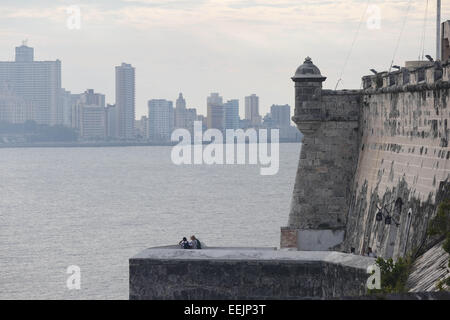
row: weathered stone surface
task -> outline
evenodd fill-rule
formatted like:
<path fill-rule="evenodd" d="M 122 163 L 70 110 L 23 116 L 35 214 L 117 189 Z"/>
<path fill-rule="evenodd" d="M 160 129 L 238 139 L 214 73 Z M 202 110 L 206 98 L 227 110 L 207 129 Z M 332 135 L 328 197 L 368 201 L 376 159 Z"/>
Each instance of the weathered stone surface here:
<path fill-rule="evenodd" d="M 327 251 L 331 250 L 336 246 L 340 244 L 344 239 L 344 230 L 324 230 L 299 230 L 298 235 L 297 248 L 301 251 L 313 251 L 320 250 Z"/>
<path fill-rule="evenodd" d="M 374 259 L 365 257 L 334 252 L 316 252 L 280 251 L 257 249 L 250 250 L 220 249 L 193 250 L 154 248 L 145 250 L 129 260 L 130 290 L 130 299 L 292 299 L 313 299 L 338 297 L 344 295 L 361 295 L 366 293 L 365 284 L 369 275 L 366 272 L 368 266 L 374 264 Z"/>
<path fill-rule="evenodd" d="M 426 292 L 438 290 L 437 285 L 439 281 L 450 276 L 450 269 L 448 268 L 449 258 L 449 254 L 444 251 L 442 247 L 442 242 L 436 245 L 426 252 L 415 261 L 413 265 L 412 270 L 407 282 L 407 286 L 411 292 Z"/>
<path fill-rule="evenodd" d="M 296 82 L 296 108 L 293 120 L 305 135 L 294 188 L 288 226 L 292 229 L 304 230 L 345 229 L 345 239 L 336 249 L 349 252 L 352 247 L 359 253 L 365 253 L 370 246 L 378 256 L 398 258 L 425 244 L 427 225 L 436 213 L 436 207 L 443 198 L 450 197 L 450 150 L 448 145 L 450 113 L 449 103 L 450 75 L 450 64 L 430 63 L 416 68 L 403 68 L 399 71 L 363 77 L 363 90 L 344 90 L 340 91 L 322 90 L 322 82 Z M 390 214 L 395 221 L 389 225 L 375 220 L 379 207 L 385 207 L 384 215 Z M 303 89 L 316 86 L 313 91 Z"/>
<path fill-rule="evenodd" d="M 343 241 L 346 217 L 351 197 L 351 189 L 353 174 L 356 167 L 358 151 L 358 134 L 361 93 L 357 91 L 336 92 L 322 89 L 322 81 L 326 78 L 317 78 L 313 76 L 308 82 L 298 81 L 294 77 L 296 94 L 296 106 L 293 120 L 304 136 L 291 204 L 288 227 L 292 229 L 298 229 L 298 248 L 304 250 L 328 250 Z M 308 230 L 321 230 L 310 242 L 307 238 Z M 339 234 L 339 242 L 335 241 L 335 234 Z M 285 243 L 282 237 L 281 248 Z M 303 80 L 308 76 L 304 75 Z"/>

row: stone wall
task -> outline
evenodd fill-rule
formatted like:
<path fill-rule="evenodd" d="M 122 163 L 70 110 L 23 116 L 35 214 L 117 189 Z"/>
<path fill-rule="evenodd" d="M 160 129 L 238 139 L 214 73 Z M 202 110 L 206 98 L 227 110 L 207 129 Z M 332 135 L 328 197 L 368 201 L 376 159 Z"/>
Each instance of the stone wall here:
<path fill-rule="evenodd" d="M 414 248 L 419 248 L 425 239 L 428 222 L 435 213 L 436 205 L 443 198 L 449 196 L 448 187 L 450 168 L 450 151 L 448 147 L 450 112 L 448 97 L 449 92 L 448 65 L 442 70 L 438 64 L 421 68 L 364 78 L 363 100 L 361 106 L 359 156 L 358 164 L 354 179 L 351 203 L 347 218 L 346 238 L 341 250 L 348 250 L 354 246 L 359 253 L 364 253 L 370 246 L 377 254 L 386 258 L 404 256 Z M 385 206 L 393 218 L 392 224 L 387 225 L 382 221 L 377 222 L 375 218 L 380 206 Z"/>
<path fill-rule="evenodd" d="M 450 277 L 449 256 L 442 247 L 442 243 L 441 241 L 428 250 L 413 263 L 411 272 L 406 285 L 410 292 L 423 292 L 438 291 L 438 282 L 449 277 Z M 450 289 L 450 287 L 443 285 L 444 288 Z"/>
<path fill-rule="evenodd" d="M 351 185 L 353 173 L 355 171 L 358 154 L 358 113 L 360 96 L 354 94 L 324 95 L 322 103 L 323 108 L 320 121 L 311 122 L 310 118 L 304 117 L 298 126 L 303 129 L 304 135 L 298 170 L 296 178 L 289 222 L 289 226 L 301 229 L 345 229 L 345 220 L 351 193 Z M 305 129 L 306 125 L 311 129 Z"/>
<path fill-rule="evenodd" d="M 312 62 L 310 58 L 306 58 L 304 64 L 298 68 L 295 75 L 292 79 L 295 83 L 295 113 L 293 120 L 303 135 L 302 147 L 291 204 L 288 226 L 292 233 L 292 229 L 297 229 L 297 249 L 302 250 L 330 250 L 343 241 L 346 223 L 346 217 L 351 197 L 351 187 L 358 156 L 358 133 L 361 96 L 361 91 L 338 91 L 322 90 L 322 83 L 326 78 L 321 76 L 320 71 Z M 281 248 L 289 242 L 284 237 L 289 233 L 283 228 L 281 242 Z"/>
<path fill-rule="evenodd" d="M 450 81 L 450 65 L 437 62 L 407 62 L 406 67 L 389 73 L 385 72 L 363 78 L 363 90 L 323 91 L 321 81 L 326 80 L 308 59 L 298 68 L 295 76 L 296 106 L 293 120 L 304 134 L 303 144 L 293 194 L 288 226 L 291 236 L 297 228 L 297 250 L 328 250 L 337 249 L 348 252 L 354 247 L 357 253 L 364 254 L 370 246 L 377 255 L 387 258 L 403 256 L 424 245 L 428 222 L 435 214 L 437 203 L 449 196 L 450 170 L 450 150 L 448 146 L 450 119 L 449 97 Z M 384 207 L 382 221 L 377 221 L 376 217 L 381 207 Z M 391 218 L 391 224 L 385 224 L 386 215 Z M 288 243 L 284 238 L 282 233 L 282 246 Z"/>
<path fill-rule="evenodd" d="M 155 248 L 146 250 L 129 260 L 130 299 L 187 299 L 191 300 L 212 299 L 317 299 L 362 295 L 366 293 L 365 285 L 368 277 L 366 271 L 368 266 L 374 263 L 375 259 L 333 252 L 313 252 L 307 253 L 295 251 L 272 251 L 259 249 L 249 250 L 225 249 L 201 250 L 161 249 Z"/>

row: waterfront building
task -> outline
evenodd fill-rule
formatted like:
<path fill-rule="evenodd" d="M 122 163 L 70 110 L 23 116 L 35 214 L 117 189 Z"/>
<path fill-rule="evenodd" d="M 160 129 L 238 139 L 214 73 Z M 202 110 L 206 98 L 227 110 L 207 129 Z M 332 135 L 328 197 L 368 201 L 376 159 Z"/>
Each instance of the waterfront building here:
<path fill-rule="evenodd" d="M 87 139 L 96 139 L 103 140 L 106 136 L 106 115 L 105 108 L 101 106 L 93 105 L 81 105 L 80 110 L 80 134 L 82 138 Z"/>
<path fill-rule="evenodd" d="M 117 137 L 123 139 L 130 139 L 134 137 L 135 131 L 134 127 L 135 123 L 135 68 L 131 64 L 123 63 L 119 66 L 116 66 L 115 70 L 116 92 L 117 124 Z"/>
<path fill-rule="evenodd" d="M 227 101 L 224 105 L 225 119 L 225 129 L 238 129 L 239 127 L 239 100 L 237 99 Z"/>
<path fill-rule="evenodd" d="M 163 99 L 153 99 L 148 101 L 148 136 L 150 140 L 155 141 L 170 141 L 171 136 L 174 126 L 174 115 L 173 102 Z"/>
<path fill-rule="evenodd" d="M 270 111 L 272 122 L 272 126 L 281 128 L 282 127 L 289 127 L 290 125 L 291 118 L 291 114 L 290 112 L 291 108 L 290 106 L 286 104 L 287 105 L 272 105 Z"/>
<path fill-rule="evenodd" d="M 254 94 L 251 95 L 246 97 L 245 98 L 245 119 L 249 121 L 250 125 L 254 127 L 258 127 L 261 123 L 261 117 L 259 113 L 259 97 Z"/>
<path fill-rule="evenodd" d="M 217 93 L 210 93 L 212 94 L 207 98 L 207 128 L 209 129 L 214 128 L 223 131 L 225 126 L 224 107 L 223 102 L 223 98 Z"/>
<path fill-rule="evenodd" d="M 114 138 L 118 136 L 117 125 L 118 122 L 117 117 L 117 109 L 115 104 L 107 104 L 105 112 L 106 112 L 106 136 L 109 138 Z"/>
<path fill-rule="evenodd" d="M 20 124 L 25 122 L 34 118 L 33 112 L 34 110 L 32 102 L 24 99 L 14 94 L 12 90 L 5 85 L 2 89 L 0 86 L 0 122 L 6 122 L 14 124 Z"/>
<path fill-rule="evenodd" d="M 10 87 L 14 95 L 31 103 L 34 109 L 32 113 L 33 120 L 39 124 L 54 125 L 63 123 L 62 113 L 60 110 L 59 98 L 61 91 L 61 60 L 49 61 L 34 61 L 34 49 L 27 46 L 25 42 L 20 46 L 15 48 L 15 61 L 4 61 L 0 62 L 0 86 L 6 84 Z"/>

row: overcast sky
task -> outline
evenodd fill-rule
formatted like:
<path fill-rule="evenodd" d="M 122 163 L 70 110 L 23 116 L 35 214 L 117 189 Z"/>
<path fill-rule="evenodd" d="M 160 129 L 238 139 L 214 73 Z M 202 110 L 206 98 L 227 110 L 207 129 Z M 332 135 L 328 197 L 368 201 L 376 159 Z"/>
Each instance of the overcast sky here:
<path fill-rule="evenodd" d="M 398 42 L 398 48 L 394 64 L 403 65 L 405 60 L 416 60 L 419 56 L 427 0 L 395 1 L 338 0 L 332 1 L 310 0 L 100 0 L 93 1 L 16 0 L 0 0 L 0 60 L 14 60 L 14 47 L 28 38 L 28 45 L 35 48 L 35 60 L 62 60 L 62 86 L 73 93 L 79 93 L 90 87 L 105 95 L 108 103 L 114 103 L 114 67 L 122 62 L 131 63 L 136 69 L 136 117 L 147 114 L 147 100 L 154 98 L 176 99 L 179 92 L 183 92 L 189 107 L 196 107 L 201 114 L 206 114 L 206 97 L 212 92 L 218 92 L 226 99 L 239 99 L 242 117 L 245 96 L 254 93 L 260 96 L 260 110 L 263 116 L 273 104 L 294 104 L 293 84 L 290 78 L 306 56 L 311 56 L 314 62 L 328 78 L 324 87 L 334 89 L 361 20 L 360 31 L 344 73 L 339 88 L 360 88 L 360 77 L 369 73 L 370 67 L 379 71 L 388 69 Z M 425 53 L 435 56 L 435 0 L 430 0 L 425 35 Z M 68 14 L 66 10 L 72 4 L 81 8 L 81 29 L 71 29 L 67 27 Z M 450 19 L 450 1 L 443 1 L 442 20 Z M 399 38 L 408 6 L 410 7 L 403 34 L 399 43 Z M 377 7 L 381 15 L 379 29 L 376 22 Z"/>

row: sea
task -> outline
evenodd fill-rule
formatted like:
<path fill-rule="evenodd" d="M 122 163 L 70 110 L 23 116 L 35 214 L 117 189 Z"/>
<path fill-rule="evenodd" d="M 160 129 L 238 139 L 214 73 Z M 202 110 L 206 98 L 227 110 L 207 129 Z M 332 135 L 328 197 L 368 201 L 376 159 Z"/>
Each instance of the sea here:
<path fill-rule="evenodd" d="M 145 248 L 176 244 L 184 237 L 194 235 L 207 246 L 279 247 L 280 227 L 287 225 L 291 198 L 301 145 L 296 143 L 279 144 L 279 171 L 273 175 L 261 175 L 261 164 L 187 164 L 177 165 L 172 160 L 172 146 L 42 148 L 0 148 L 0 299 L 128 299 L 128 260 Z M 79 290 L 70 285 L 72 265 L 79 268 L 80 284 Z"/>

